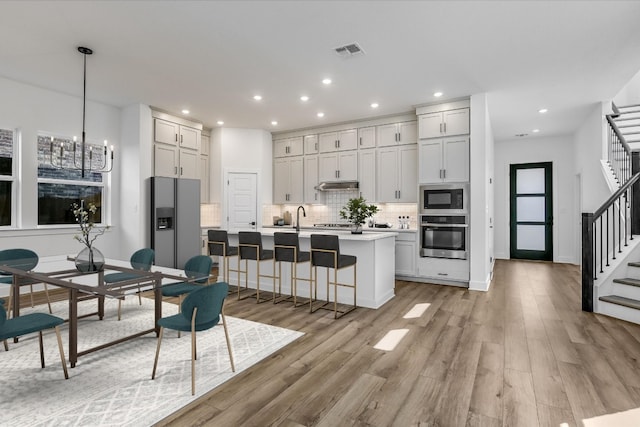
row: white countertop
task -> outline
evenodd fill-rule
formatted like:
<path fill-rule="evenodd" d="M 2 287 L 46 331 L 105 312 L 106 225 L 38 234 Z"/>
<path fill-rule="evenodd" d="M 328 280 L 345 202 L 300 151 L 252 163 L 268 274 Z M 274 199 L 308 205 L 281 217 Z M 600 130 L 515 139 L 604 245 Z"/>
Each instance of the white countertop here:
<path fill-rule="evenodd" d="M 395 238 L 398 232 L 378 232 L 368 231 L 361 234 L 353 234 L 348 230 L 325 229 L 311 228 L 302 228 L 299 234 L 300 239 L 310 238 L 311 234 L 322 234 L 337 235 L 341 240 L 364 241 L 372 241 L 387 238 Z M 295 229 L 291 227 L 266 227 L 255 230 L 260 232 L 265 236 L 272 236 L 277 232 L 295 232 Z M 230 236 L 238 233 L 238 231 L 229 231 Z"/>

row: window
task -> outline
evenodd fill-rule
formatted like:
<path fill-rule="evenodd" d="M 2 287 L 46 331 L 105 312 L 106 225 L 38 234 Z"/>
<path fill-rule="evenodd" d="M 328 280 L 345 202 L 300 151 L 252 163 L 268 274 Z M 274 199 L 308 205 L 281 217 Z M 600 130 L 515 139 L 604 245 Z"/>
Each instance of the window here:
<path fill-rule="evenodd" d="M 14 182 L 15 178 L 14 173 L 14 133 L 12 130 L 0 129 L 0 226 L 12 226 L 12 215 L 14 203 Z"/>
<path fill-rule="evenodd" d="M 81 158 L 80 144 L 70 139 L 38 135 L 38 225 L 76 224 L 70 205 L 76 202 L 79 206 L 83 200 L 86 207 L 91 202 L 98 208 L 93 218 L 97 224 L 102 222 L 102 210 L 104 190 L 104 185 L 102 173 L 89 171 L 91 166 L 95 167 L 101 165 L 105 158 L 105 148 L 96 144 L 86 144 L 85 163 L 85 177 L 83 178 L 79 169 Z M 65 168 L 60 169 L 61 163 Z"/>

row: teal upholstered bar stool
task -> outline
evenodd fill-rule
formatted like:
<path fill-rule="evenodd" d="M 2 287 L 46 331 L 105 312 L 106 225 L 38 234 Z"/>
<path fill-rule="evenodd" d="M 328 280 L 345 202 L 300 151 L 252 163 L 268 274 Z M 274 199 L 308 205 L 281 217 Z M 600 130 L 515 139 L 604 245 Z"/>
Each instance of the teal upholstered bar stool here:
<path fill-rule="evenodd" d="M 260 280 L 261 277 L 273 278 L 273 288 L 275 291 L 275 274 L 271 275 L 264 275 L 260 273 L 261 261 L 272 261 L 274 256 L 273 250 L 264 249 L 262 245 L 262 236 L 260 232 L 248 231 L 240 231 L 238 234 L 239 243 L 238 244 L 239 255 L 238 268 L 238 299 L 245 299 L 240 297 L 241 288 L 240 287 L 240 273 L 245 274 L 245 285 L 244 290 L 248 290 L 249 260 L 255 261 L 256 269 L 256 302 L 259 303 L 271 300 L 265 296 L 264 290 L 261 297 Z M 244 259 L 244 271 L 240 267 L 240 262 Z M 249 295 L 244 298 L 246 298 L 254 295 Z"/>
<path fill-rule="evenodd" d="M 286 232 L 276 232 L 274 235 L 274 274 L 275 272 L 277 263 L 278 271 L 277 277 L 278 281 L 278 289 L 277 294 L 274 288 L 274 303 L 290 299 L 292 300 L 295 307 L 304 304 L 298 304 L 298 280 L 309 282 L 309 303 L 310 311 L 312 311 L 312 304 L 314 300 L 312 293 L 312 279 L 299 277 L 297 270 L 299 264 L 310 263 L 310 252 L 300 250 L 298 233 Z M 282 262 L 290 264 L 290 282 L 291 296 L 287 297 L 283 297 L 281 292 L 282 272 Z M 309 264 L 310 274 L 312 268 Z M 278 299 L 276 295 L 281 295 Z"/>
<path fill-rule="evenodd" d="M 356 308 L 356 291 L 357 277 L 356 272 L 357 260 L 356 256 L 340 254 L 339 240 L 337 235 L 311 234 L 311 261 L 314 272 L 313 276 L 314 284 L 314 290 L 317 291 L 317 286 L 318 276 L 317 267 L 324 267 L 326 270 L 326 290 L 327 302 L 318 308 L 333 310 L 336 319 Z M 345 287 L 353 289 L 353 305 L 343 310 L 338 310 L 338 287 Z M 338 271 L 349 267 L 353 268 L 353 283 L 340 283 L 338 280 Z M 331 304 L 330 293 L 330 285 L 333 285 L 333 304 Z M 330 269 L 333 270 L 333 278 L 331 279 Z"/>

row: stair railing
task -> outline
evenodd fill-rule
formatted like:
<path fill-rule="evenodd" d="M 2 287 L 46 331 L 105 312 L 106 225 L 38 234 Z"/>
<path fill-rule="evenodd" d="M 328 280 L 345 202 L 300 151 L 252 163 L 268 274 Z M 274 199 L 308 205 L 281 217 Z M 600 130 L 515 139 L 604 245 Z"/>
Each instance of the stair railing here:
<path fill-rule="evenodd" d="M 622 253 L 623 247 L 628 245 L 628 241 L 633 239 L 633 234 L 637 234 L 640 230 L 640 182 L 640 156 L 638 152 L 632 153 L 630 149 L 611 116 L 606 116 L 609 125 L 608 144 L 609 161 L 621 185 L 619 189 L 599 208 L 594 213 L 582 213 L 582 310 L 592 312 L 593 308 L 593 287 L 598 274 L 604 274 L 604 268 L 610 266 L 610 261 L 616 259 L 616 255 Z"/>

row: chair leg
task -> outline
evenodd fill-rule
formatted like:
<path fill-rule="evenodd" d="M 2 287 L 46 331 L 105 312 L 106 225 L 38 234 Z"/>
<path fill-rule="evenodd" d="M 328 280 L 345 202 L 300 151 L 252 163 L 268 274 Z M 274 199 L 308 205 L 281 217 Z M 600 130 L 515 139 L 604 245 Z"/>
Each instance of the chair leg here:
<path fill-rule="evenodd" d="M 230 360 L 232 371 L 233 372 L 235 372 L 234 360 L 233 359 L 232 350 L 229 336 L 226 322 L 226 318 L 223 312 L 221 312 L 222 321 L 225 334 Z"/>
<path fill-rule="evenodd" d="M 44 283 L 44 288 L 47 301 L 48 309 L 50 314 L 52 314 L 52 309 L 49 295 L 48 291 L 48 287 L 46 283 Z"/>
<path fill-rule="evenodd" d="M 160 348 L 163 335 L 164 328 L 160 326 L 160 329 L 158 339 L 157 348 L 154 363 L 152 374 L 152 380 L 155 379 L 156 370 L 158 361 Z"/>
<path fill-rule="evenodd" d="M 118 314 L 117 318 L 119 322 L 121 319 L 121 310 L 122 300 L 124 299 L 119 299 L 118 302 Z"/>
<path fill-rule="evenodd" d="M 61 335 L 59 326 L 56 326 L 55 329 L 56 334 L 58 343 L 59 350 L 61 361 L 63 368 L 65 379 L 69 379 L 68 372 L 66 362 L 66 358 L 65 358 Z"/>
<path fill-rule="evenodd" d="M 138 291 L 139 303 L 140 307 L 142 305 L 141 292 L 141 288 L 142 287 L 138 286 Z"/>
<path fill-rule="evenodd" d="M 13 299 L 13 290 L 14 288 L 12 284 L 10 287 L 10 289 L 9 296 L 7 306 L 7 318 L 11 318 L 11 314 Z"/>
<path fill-rule="evenodd" d="M 178 306 L 179 310 L 179 314 L 181 311 L 182 299 L 182 295 L 180 295 L 178 296 L 179 300 Z M 181 336 L 181 331 L 178 331 L 178 338 L 182 337 Z"/>
<path fill-rule="evenodd" d="M 334 319 L 337 319 L 338 315 L 337 306 L 337 300 L 338 280 L 338 270 L 336 267 L 334 270 Z"/>
<path fill-rule="evenodd" d="M 8 345 L 8 341 L 6 340 L 7 339 L 3 340 L 5 351 L 9 351 Z"/>
<path fill-rule="evenodd" d="M 195 370 L 196 348 L 196 339 L 195 322 L 197 311 L 197 306 L 193 311 L 192 317 L 191 328 L 191 344 L 192 349 L 191 366 L 191 377 L 192 395 L 196 394 L 195 393 Z"/>
<path fill-rule="evenodd" d="M 34 307 L 33 290 L 33 285 L 30 285 L 30 299 L 32 309 Z"/>
<path fill-rule="evenodd" d="M 40 352 L 41 368 L 45 368 L 45 362 L 43 348 L 43 336 L 42 331 L 39 331 L 39 346 Z"/>

